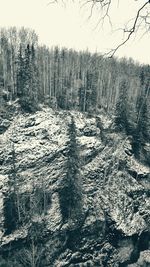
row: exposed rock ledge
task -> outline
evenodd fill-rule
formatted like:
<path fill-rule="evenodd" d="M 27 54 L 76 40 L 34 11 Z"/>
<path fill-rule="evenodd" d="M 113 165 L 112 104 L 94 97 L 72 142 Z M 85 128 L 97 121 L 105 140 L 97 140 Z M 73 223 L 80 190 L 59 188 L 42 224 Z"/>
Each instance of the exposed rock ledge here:
<path fill-rule="evenodd" d="M 149 168 L 136 161 L 132 153 L 125 153 L 131 151 L 128 139 L 120 134 L 113 132 L 106 134 L 106 140 L 105 145 L 101 139 L 100 130 L 96 123 L 96 118 L 90 118 L 78 112 L 56 112 L 49 108 L 44 108 L 34 114 L 19 114 L 15 116 L 10 123 L 9 127 L 0 136 L 0 228 L 1 250 L 3 256 L 6 260 L 9 251 L 12 261 L 20 255 L 24 255 L 25 251 L 22 248 L 31 248 L 29 237 L 34 228 L 38 229 L 38 237 L 36 245 L 37 254 L 40 255 L 41 266 L 62 266 L 78 267 L 89 266 L 150 266 L 149 242 L 147 238 L 143 246 L 143 237 L 146 238 L 144 233 L 148 233 L 150 224 L 150 213 Z M 59 189 L 62 185 L 65 174 L 65 168 L 67 159 L 68 133 L 68 124 L 72 114 L 77 128 L 77 139 L 79 147 L 80 169 L 80 174 L 83 197 L 83 213 L 78 222 L 63 222 L 59 194 Z M 43 188 L 47 198 L 47 203 L 46 212 L 37 210 L 31 217 L 29 222 L 27 218 L 24 224 L 13 230 L 8 233 L 6 229 L 4 206 L 10 194 L 10 179 L 12 176 L 12 153 L 13 149 L 15 154 L 15 170 L 17 174 L 17 187 L 21 198 L 32 196 L 34 191 Z M 108 129 L 111 122 L 106 118 L 101 118 Z M 25 266 L 20 260 L 19 266 Z"/>

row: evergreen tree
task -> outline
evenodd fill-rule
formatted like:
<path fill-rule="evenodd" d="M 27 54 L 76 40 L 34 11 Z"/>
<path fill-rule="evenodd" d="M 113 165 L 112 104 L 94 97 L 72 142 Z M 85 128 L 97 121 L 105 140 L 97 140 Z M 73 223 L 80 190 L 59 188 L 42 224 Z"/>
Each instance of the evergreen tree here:
<path fill-rule="evenodd" d="M 133 150 L 136 157 L 140 159 L 141 158 L 141 154 L 142 148 L 144 144 L 148 139 L 149 141 L 150 134 L 150 130 L 149 132 L 150 126 L 149 122 L 150 120 L 149 105 L 148 107 L 150 94 L 149 92 L 150 90 L 150 82 L 149 67 L 145 66 L 146 67 L 143 66 L 140 71 L 139 77 L 140 81 L 140 88 L 141 88 L 138 95 L 136 105 L 136 111 L 137 117 L 136 122 L 136 126 L 133 133 Z"/>
<path fill-rule="evenodd" d="M 69 220 L 78 220 L 82 213 L 82 194 L 80 181 L 79 162 L 79 157 L 77 144 L 76 137 L 76 129 L 73 117 L 72 116 L 71 121 L 68 130 L 69 139 L 67 156 L 66 169 L 66 174 L 65 178 L 63 182 L 63 187 L 61 190 L 60 195 L 61 201 L 60 201 L 62 213 L 64 221 Z"/>
<path fill-rule="evenodd" d="M 128 102 L 127 93 L 128 85 L 126 81 L 127 80 L 122 80 L 124 81 L 121 81 L 119 89 L 119 93 L 118 98 L 116 104 L 115 115 L 116 115 L 115 119 L 115 123 L 117 127 L 117 129 L 122 130 L 128 131 L 128 114 L 127 116 Z"/>
<path fill-rule="evenodd" d="M 138 107 L 138 109 L 137 122 L 136 127 L 133 134 L 133 150 L 136 157 L 140 159 L 141 157 L 141 152 L 143 144 L 147 141 L 145 140 L 149 140 L 149 128 L 150 126 L 148 122 L 149 122 L 150 117 L 148 107 L 148 102 L 149 96 L 147 93 L 147 97 L 143 96 L 142 95 L 140 100 L 138 100 L 139 109 Z"/>
<path fill-rule="evenodd" d="M 35 104 L 33 105 L 37 105 L 38 97 L 38 72 L 37 65 L 36 54 L 35 49 L 33 44 L 32 43 L 31 50 L 31 70 L 30 68 L 31 76 L 31 80 L 30 84 L 31 88 L 31 101 Z"/>
<path fill-rule="evenodd" d="M 26 48 L 24 54 L 24 58 L 22 55 L 22 51 L 20 46 L 20 49 L 18 59 L 19 63 L 17 79 L 17 86 L 18 86 L 17 90 L 20 96 L 20 102 L 23 109 L 30 112 L 36 110 L 38 95 L 37 88 L 38 90 L 38 79 L 37 75 L 38 75 L 36 64 L 35 50 L 33 45 L 31 46 L 28 44 Z"/>
<path fill-rule="evenodd" d="M 17 96 L 19 97 L 23 97 L 23 92 L 24 94 L 23 89 L 25 80 L 24 65 L 24 60 L 23 56 L 22 45 L 20 44 L 18 56 L 17 67 Z"/>
<path fill-rule="evenodd" d="M 79 88 L 78 92 L 79 102 L 79 109 L 81 112 L 84 111 L 84 97 L 85 93 L 84 92 L 85 90 L 83 86 L 82 79 L 82 74 L 81 69 L 80 67 L 79 76 Z"/>

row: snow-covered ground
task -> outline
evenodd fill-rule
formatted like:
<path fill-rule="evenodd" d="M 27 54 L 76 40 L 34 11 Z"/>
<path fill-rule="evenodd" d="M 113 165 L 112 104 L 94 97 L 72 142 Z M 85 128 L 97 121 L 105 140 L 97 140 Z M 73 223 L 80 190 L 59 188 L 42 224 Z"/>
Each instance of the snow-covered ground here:
<path fill-rule="evenodd" d="M 46 215 L 35 215 L 34 220 L 45 218 L 47 227 L 47 231 L 54 232 L 63 229 L 63 225 L 58 190 L 62 182 L 65 175 L 65 166 L 67 158 L 66 150 L 69 139 L 68 132 L 68 125 L 73 117 L 76 125 L 77 139 L 80 161 L 80 174 L 83 196 L 84 209 L 88 214 L 82 229 L 92 229 L 97 224 L 104 224 L 105 216 L 106 211 L 115 223 L 117 229 L 121 231 L 127 236 L 131 236 L 135 234 L 139 234 L 147 228 L 147 217 L 149 216 L 150 204 L 149 198 L 146 190 L 149 184 L 147 178 L 150 172 L 149 168 L 136 160 L 134 156 L 125 152 L 131 149 L 130 144 L 126 138 L 120 134 L 115 133 L 111 133 L 111 142 L 106 133 L 106 144 L 101 139 L 100 130 L 97 126 L 95 117 L 89 118 L 85 114 L 75 111 L 66 112 L 60 111 L 55 111 L 50 108 L 44 108 L 33 114 L 20 114 L 15 115 L 8 129 L 0 137 L 0 156 L 3 162 L 0 168 L 1 173 L 0 178 L 0 237 L 2 241 L 2 245 L 7 244 L 13 240 L 26 237 L 28 230 L 28 226 L 21 228 L 8 236 L 4 236 L 4 219 L 3 208 L 4 200 L 10 189 L 8 182 L 10 178 L 10 174 L 14 168 L 13 161 L 15 165 L 15 170 L 17 174 L 17 185 L 20 194 L 32 194 L 35 188 L 42 188 L 51 194 L 51 204 L 48 208 Z M 112 123 L 111 119 L 103 115 L 99 115 L 105 129 L 109 129 Z M 146 178 L 139 180 L 131 175 L 132 171 Z M 139 192 L 143 192 L 142 197 Z M 11 155 L 14 150 L 14 156 Z"/>

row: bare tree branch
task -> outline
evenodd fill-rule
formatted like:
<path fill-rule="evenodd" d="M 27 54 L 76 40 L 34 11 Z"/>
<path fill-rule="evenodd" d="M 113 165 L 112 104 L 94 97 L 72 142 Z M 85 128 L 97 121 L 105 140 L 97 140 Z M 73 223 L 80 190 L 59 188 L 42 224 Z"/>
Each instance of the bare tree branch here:
<path fill-rule="evenodd" d="M 91 5 L 90 10 L 90 14 L 88 18 L 89 20 L 92 17 L 94 8 L 99 6 L 100 4 L 100 9 L 101 9 L 103 14 L 102 15 L 98 21 L 95 28 L 96 29 L 102 20 L 103 24 L 106 17 L 107 18 L 108 18 L 110 24 L 112 27 L 111 20 L 109 14 L 110 7 L 112 2 L 112 0 L 87 0 L 80 6 L 83 7 L 88 4 L 90 4 Z"/>
<path fill-rule="evenodd" d="M 58 3 L 58 1 L 56 0 L 55 0 L 48 2 L 47 6 L 48 5 L 53 4 L 55 3 Z"/>
<path fill-rule="evenodd" d="M 150 31 L 150 9 L 149 11 L 150 4 L 150 0 L 148 0 L 137 10 L 135 18 L 131 19 L 127 24 L 122 30 L 124 35 L 123 41 L 119 43 L 116 47 L 110 50 L 109 52 L 104 54 L 104 56 L 106 56 L 113 57 L 116 52 L 129 41 L 133 34 L 137 32 L 143 25 L 144 29 L 144 34 Z M 79 3 L 80 3 L 82 8 L 87 5 L 90 5 L 90 13 L 88 19 L 90 19 L 93 15 L 94 8 L 99 7 L 101 8 L 102 13 L 94 29 L 96 29 L 101 22 L 103 27 L 104 20 L 107 18 L 112 28 L 112 25 L 110 11 L 111 5 L 113 4 L 113 0 L 79 0 Z M 48 4 L 53 3 L 57 3 L 61 1 L 59 0 L 53 0 Z M 133 21 L 131 28 L 127 25 L 132 21 Z M 144 10 L 145 14 L 141 14 Z M 119 0 L 118 0 L 117 5 L 119 5 Z"/>
<path fill-rule="evenodd" d="M 111 50 L 107 53 L 104 54 L 107 55 L 111 57 L 114 56 L 114 55 L 117 51 L 121 47 L 128 42 L 128 41 L 131 37 L 136 31 L 137 29 L 140 25 L 138 25 L 138 22 L 141 17 L 142 19 L 142 16 L 140 16 L 141 11 L 149 4 L 150 4 L 150 1 L 148 0 L 146 3 L 141 6 L 137 12 L 136 16 L 134 20 L 133 26 L 129 29 L 124 29 L 124 33 L 128 33 L 128 34 L 124 41 L 120 43 L 117 47 Z M 147 15 L 145 19 L 145 17 L 144 15 L 144 20 L 147 19 L 148 18 Z M 147 22 L 145 23 L 150 25 L 150 23 Z"/>

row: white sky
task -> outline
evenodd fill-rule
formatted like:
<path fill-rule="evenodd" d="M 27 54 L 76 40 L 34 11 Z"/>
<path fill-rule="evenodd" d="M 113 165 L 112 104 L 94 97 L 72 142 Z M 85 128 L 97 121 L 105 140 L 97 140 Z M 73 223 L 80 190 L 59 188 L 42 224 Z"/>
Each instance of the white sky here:
<path fill-rule="evenodd" d="M 120 0 L 120 4 L 117 8 L 117 2 L 119 2 L 114 0 L 116 6 L 111 11 L 111 15 L 113 26 L 112 30 L 107 18 L 102 28 L 100 25 L 95 29 L 94 29 L 99 19 L 100 14 L 98 10 L 94 10 L 92 17 L 88 21 L 88 17 L 90 14 L 90 6 L 85 6 L 81 8 L 81 5 L 78 0 L 68 0 L 65 8 L 64 4 L 53 4 L 47 5 L 50 0 L 0 0 L 0 26 L 3 27 L 15 26 L 20 27 L 22 26 L 29 27 L 35 30 L 39 36 L 39 42 L 50 46 L 59 45 L 60 47 L 64 46 L 69 48 L 73 48 L 77 50 L 84 50 L 88 48 L 89 51 L 105 52 L 119 43 L 122 37 L 122 31 L 112 31 L 123 26 L 125 21 L 134 16 L 139 4 L 143 4 L 143 0 L 136 1 L 132 0 Z M 133 59 L 141 62 L 150 64 L 150 55 L 149 51 L 150 47 L 150 33 L 145 34 L 141 39 L 142 32 L 141 34 L 134 37 L 123 47 L 117 52 L 116 56 L 123 57 L 132 57 Z M 80 0 L 81 3 L 84 3 L 84 0 Z"/>

